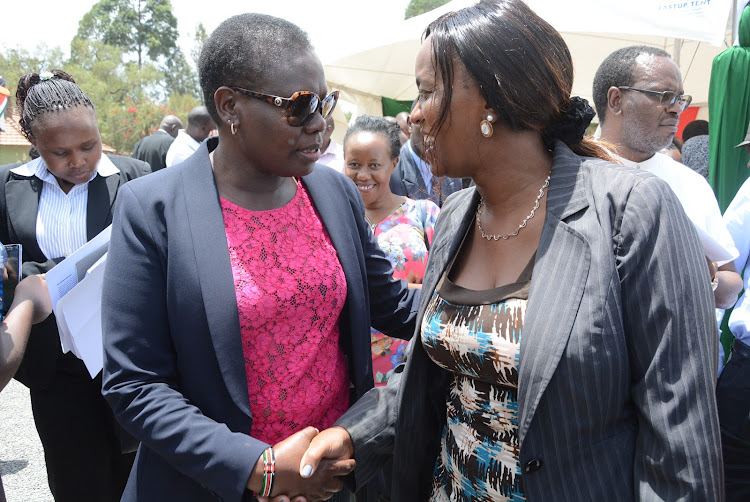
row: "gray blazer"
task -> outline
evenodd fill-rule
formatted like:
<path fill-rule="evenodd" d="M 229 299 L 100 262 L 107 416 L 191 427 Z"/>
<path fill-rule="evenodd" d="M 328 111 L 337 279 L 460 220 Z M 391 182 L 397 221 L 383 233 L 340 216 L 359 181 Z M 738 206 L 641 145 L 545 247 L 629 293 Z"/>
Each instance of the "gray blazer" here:
<path fill-rule="evenodd" d="M 527 498 L 531 501 L 723 500 L 723 480 L 718 422 L 714 392 L 717 355 L 717 342 L 713 300 L 703 252 L 692 225 L 666 183 L 646 173 L 596 160 L 580 158 L 558 141 L 555 150 L 544 225 L 538 247 L 522 337 L 519 376 L 519 421 L 520 459 Z M 355 483 L 362 484 L 393 453 L 393 502 L 427 500 L 445 418 L 446 391 L 450 375 L 431 362 L 420 343 L 410 343 L 407 362 L 387 387 L 372 390 L 337 422 L 348 430 L 354 442 L 357 464 Z M 449 198 L 440 215 L 424 281 L 420 310 L 421 318 L 438 281 L 473 221 L 479 197 L 472 187 Z"/>

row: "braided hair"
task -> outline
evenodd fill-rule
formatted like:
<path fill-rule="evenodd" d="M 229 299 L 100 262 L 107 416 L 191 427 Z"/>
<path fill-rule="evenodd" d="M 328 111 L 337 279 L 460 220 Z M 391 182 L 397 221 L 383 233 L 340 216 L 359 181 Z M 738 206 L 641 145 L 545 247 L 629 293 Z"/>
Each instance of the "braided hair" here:
<path fill-rule="evenodd" d="M 52 72 L 36 73 L 29 73 L 20 78 L 16 94 L 16 103 L 21 117 L 20 122 L 23 133 L 29 141 L 33 140 L 32 126 L 38 117 L 47 113 L 64 110 L 79 106 L 84 106 L 95 110 L 93 103 L 83 92 L 70 74 L 59 70 L 52 70 Z"/>

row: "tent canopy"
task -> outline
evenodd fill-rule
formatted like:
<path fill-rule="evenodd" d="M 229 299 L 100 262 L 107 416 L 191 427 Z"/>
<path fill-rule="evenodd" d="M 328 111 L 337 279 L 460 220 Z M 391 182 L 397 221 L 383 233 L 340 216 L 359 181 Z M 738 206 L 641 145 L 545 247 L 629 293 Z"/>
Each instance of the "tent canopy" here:
<path fill-rule="evenodd" d="M 525 0 L 531 8 L 561 32 L 572 54 L 575 72 L 573 94 L 591 100 L 593 78 L 598 65 L 614 50 L 631 45 L 648 45 L 662 48 L 679 59 L 684 81 L 685 92 L 693 96 L 693 103 L 698 106 L 707 104 L 711 62 L 726 47 L 732 33 L 726 29 L 735 0 L 715 0 L 708 2 L 678 2 L 674 0 L 599 0 L 595 3 L 588 0 Z M 380 96 L 400 100 L 413 100 L 417 93 L 414 81 L 414 65 L 422 34 L 427 25 L 441 15 L 474 4 L 476 0 L 454 0 L 443 6 L 385 30 L 373 28 L 371 37 L 361 36 L 338 53 L 324 56 L 323 60 L 329 85 L 343 90 L 343 98 L 358 105 L 361 113 L 380 115 Z M 678 56 L 674 49 L 675 37 L 682 40 Z"/>

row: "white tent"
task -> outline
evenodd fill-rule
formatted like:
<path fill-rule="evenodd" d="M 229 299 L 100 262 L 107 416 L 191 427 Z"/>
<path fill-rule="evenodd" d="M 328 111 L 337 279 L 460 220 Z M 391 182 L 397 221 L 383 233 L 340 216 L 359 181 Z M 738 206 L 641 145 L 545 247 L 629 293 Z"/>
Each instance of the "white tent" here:
<path fill-rule="evenodd" d="M 691 94 L 696 105 L 707 104 L 712 59 L 731 43 L 731 32 L 726 29 L 735 0 L 631 0 L 627 2 L 620 0 L 566 0 L 525 0 L 529 6 L 562 33 L 573 56 L 575 75 L 573 93 L 591 100 L 592 82 L 596 70 L 605 57 L 618 48 L 639 44 L 659 47 L 674 55 L 681 66 L 686 93 Z M 453 0 L 444 6 L 386 29 L 371 27 L 369 37 L 360 30 L 356 38 L 337 54 L 323 57 L 328 85 L 342 90 L 342 98 L 358 105 L 358 114 L 382 115 L 381 96 L 399 100 L 412 100 L 417 94 L 414 82 L 414 64 L 422 33 L 428 24 L 442 14 L 473 4 L 477 0 Z M 369 47 L 362 45 L 368 40 L 372 41 Z"/>

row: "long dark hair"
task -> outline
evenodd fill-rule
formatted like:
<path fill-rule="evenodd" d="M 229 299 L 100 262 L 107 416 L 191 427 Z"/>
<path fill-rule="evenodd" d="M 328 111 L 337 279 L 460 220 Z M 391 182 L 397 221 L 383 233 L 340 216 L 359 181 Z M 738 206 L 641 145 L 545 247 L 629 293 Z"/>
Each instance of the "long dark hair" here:
<path fill-rule="evenodd" d="M 569 115 L 573 77 L 572 59 L 567 46 L 559 33 L 520 0 L 483 0 L 476 4 L 458 11 L 445 14 L 428 26 L 424 33 L 424 38 L 431 37 L 432 54 L 442 80 L 444 96 L 438 115 L 434 137 L 446 121 L 451 102 L 455 60 L 460 61 L 479 86 L 480 92 L 488 107 L 495 111 L 498 122 L 515 131 L 531 130 L 541 132 L 546 144 L 551 145 L 554 139 L 562 139 L 557 133 L 556 122 Z M 612 160 L 610 154 L 592 139 L 576 137 L 567 144 L 576 154 Z M 578 127 L 585 128 L 590 120 L 584 125 L 582 116 Z"/>

